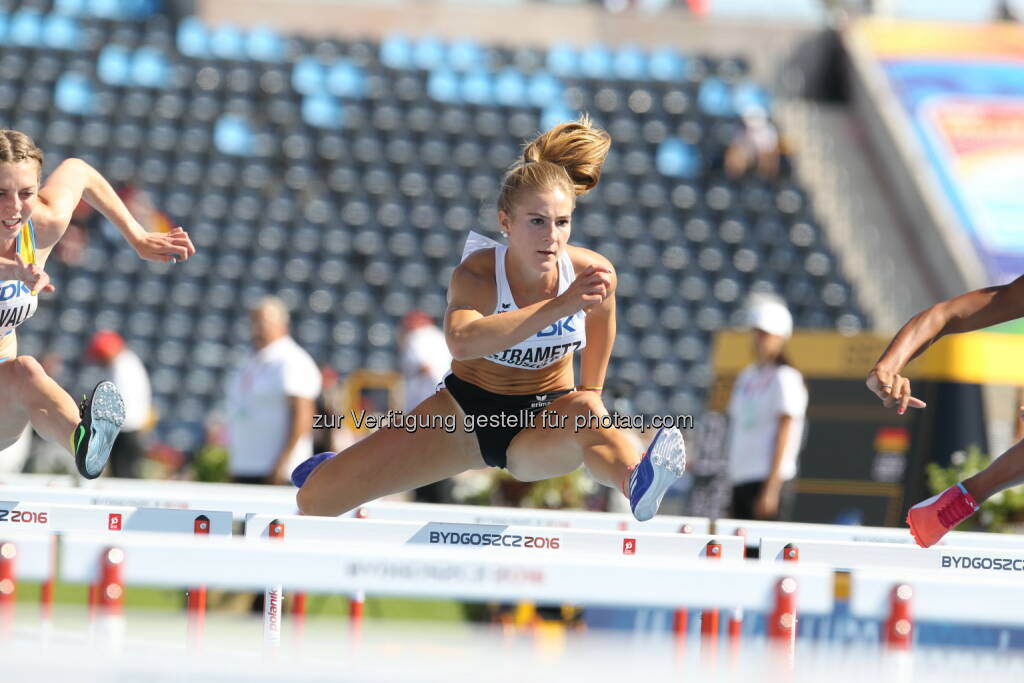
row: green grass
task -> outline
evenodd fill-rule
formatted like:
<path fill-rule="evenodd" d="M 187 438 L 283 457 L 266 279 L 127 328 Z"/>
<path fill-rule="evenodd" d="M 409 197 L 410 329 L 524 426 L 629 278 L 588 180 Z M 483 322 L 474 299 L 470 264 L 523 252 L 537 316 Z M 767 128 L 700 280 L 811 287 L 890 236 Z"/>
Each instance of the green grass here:
<path fill-rule="evenodd" d="M 473 616 L 472 608 L 456 601 L 442 601 L 367 597 L 363 616 L 374 619 L 455 622 L 462 622 Z M 184 592 L 178 590 L 129 587 L 125 593 L 125 607 L 155 611 L 182 612 L 185 604 Z M 210 591 L 207 600 L 208 610 L 244 614 L 251 603 L 251 593 Z M 348 616 L 348 599 L 342 596 L 330 595 L 308 595 L 307 600 L 307 615 L 312 616 Z M 86 605 L 88 596 L 87 586 L 57 583 L 53 600 L 60 605 Z M 18 582 L 16 600 L 23 605 L 39 603 L 42 584 L 30 582 Z M 292 594 L 286 592 L 285 604 L 290 605 Z"/>

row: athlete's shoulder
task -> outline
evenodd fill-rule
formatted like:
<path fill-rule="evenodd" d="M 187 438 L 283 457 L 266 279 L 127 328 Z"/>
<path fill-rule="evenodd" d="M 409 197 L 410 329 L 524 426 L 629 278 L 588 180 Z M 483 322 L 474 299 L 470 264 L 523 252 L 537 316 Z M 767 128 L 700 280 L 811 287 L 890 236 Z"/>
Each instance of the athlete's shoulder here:
<path fill-rule="evenodd" d="M 448 294 L 449 304 L 459 302 L 460 306 L 482 310 L 493 304 L 496 288 L 495 278 L 494 249 L 490 248 L 475 252 L 455 267 L 452 273 Z"/>
<path fill-rule="evenodd" d="M 492 247 L 479 250 L 471 254 L 455 268 L 455 272 L 460 272 L 480 277 L 493 277 L 495 273 L 495 248 Z"/>
<path fill-rule="evenodd" d="M 580 272 L 590 265 L 596 265 L 611 269 L 614 273 L 614 266 L 606 257 L 595 251 L 586 248 L 573 245 L 566 245 L 566 249 L 574 266 L 576 273 Z"/>

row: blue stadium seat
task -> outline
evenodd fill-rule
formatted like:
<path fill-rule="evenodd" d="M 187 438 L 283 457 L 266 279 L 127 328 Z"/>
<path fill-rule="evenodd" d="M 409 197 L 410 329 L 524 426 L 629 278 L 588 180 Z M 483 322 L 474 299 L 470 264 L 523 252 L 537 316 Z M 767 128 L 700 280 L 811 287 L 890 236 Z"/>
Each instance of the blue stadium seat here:
<path fill-rule="evenodd" d="M 344 124 L 344 109 L 341 103 L 331 95 L 323 93 L 309 95 L 303 98 L 301 111 L 303 120 L 309 125 L 317 128 L 328 129 L 338 129 Z"/>
<path fill-rule="evenodd" d="M 261 62 L 282 62 L 286 56 L 286 49 L 285 42 L 279 34 L 272 28 L 268 26 L 258 26 L 249 30 L 245 37 L 245 54 L 249 59 Z"/>
<path fill-rule="evenodd" d="M 131 80 L 136 85 L 155 88 L 169 86 L 171 68 L 170 63 L 166 56 L 158 50 L 152 48 L 142 47 L 137 50 L 132 58 L 131 71 Z"/>
<path fill-rule="evenodd" d="M 449 68 L 461 72 L 469 72 L 483 68 L 487 66 L 484 52 L 476 41 L 468 39 L 462 39 L 452 42 L 449 46 L 447 56 L 447 64 Z"/>
<path fill-rule="evenodd" d="M 68 72 L 61 76 L 57 81 L 54 94 L 54 104 L 63 112 L 76 115 L 87 116 L 92 112 L 94 100 L 93 89 L 88 77 L 80 73 Z"/>
<path fill-rule="evenodd" d="M 611 51 L 602 44 L 593 44 L 581 50 L 579 61 L 580 72 L 588 78 L 604 80 L 613 76 L 613 56 Z"/>
<path fill-rule="evenodd" d="M 655 163 L 660 174 L 669 177 L 691 179 L 697 177 L 701 162 L 700 153 L 691 145 L 678 138 L 671 137 L 667 139 L 658 146 Z"/>
<path fill-rule="evenodd" d="M 224 154 L 235 156 L 247 156 L 253 152 L 253 132 L 249 121 L 242 117 L 230 114 L 224 114 L 216 122 L 214 126 L 213 142 L 217 149 Z"/>
<path fill-rule="evenodd" d="M 200 59 L 211 55 L 210 40 L 210 35 L 204 23 L 196 17 L 188 17 L 179 22 L 176 34 L 176 44 L 179 52 L 186 57 Z"/>
<path fill-rule="evenodd" d="M 648 61 L 648 68 L 651 76 L 655 81 L 672 82 L 682 81 L 685 73 L 686 61 L 682 55 L 672 47 L 662 47 L 651 52 Z"/>
<path fill-rule="evenodd" d="M 620 46 L 613 54 L 613 73 L 617 78 L 625 80 L 642 80 L 648 77 L 648 61 L 647 56 L 643 49 L 633 43 Z"/>
<path fill-rule="evenodd" d="M 7 39 L 10 44 L 31 47 L 43 42 L 42 30 L 43 26 L 43 16 L 38 10 L 25 7 L 10 14 L 7 32 Z"/>
<path fill-rule="evenodd" d="M 461 99 L 467 103 L 482 106 L 494 104 L 494 80 L 489 72 L 479 69 L 468 70 L 462 80 L 461 87 Z"/>
<path fill-rule="evenodd" d="M 61 50 L 69 50 L 81 48 L 81 33 L 76 20 L 70 17 L 59 14 L 51 14 L 45 17 L 41 30 L 43 44 L 49 48 Z M 5 39 L 2 28 L 0 28 L 0 39 Z"/>
<path fill-rule="evenodd" d="M 383 65 L 396 70 L 405 70 L 413 67 L 413 46 L 409 39 L 400 35 L 392 35 L 384 38 L 381 42 L 379 50 L 379 59 Z"/>
<path fill-rule="evenodd" d="M 443 67 L 446 61 L 446 48 L 444 43 L 439 39 L 432 37 L 424 37 L 415 40 L 412 49 L 412 55 L 413 65 L 417 68 L 423 70 L 431 70 Z"/>
<path fill-rule="evenodd" d="M 546 60 L 547 69 L 554 75 L 567 78 L 577 78 L 580 73 L 580 55 L 574 47 L 568 44 L 553 44 L 548 50 Z"/>
<path fill-rule="evenodd" d="M 448 104 L 460 103 L 461 95 L 461 79 L 454 71 L 444 68 L 436 68 L 429 73 L 426 88 L 427 94 L 435 101 Z"/>
<path fill-rule="evenodd" d="M 215 57 L 232 60 L 243 60 L 246 56 L 246 37 L 238 27 L 231 25 L 222 25 L 210 29 L 208 36 L 208 42 L 210 54 Z"/>
<path fill-rule="evenodd" d="M 335 61 L 326 71 L 325 84 L 328 92 L 338 97 L 355 98 L 362 98 L 366 93 L 366 78 L 362 70 L 346 58 Z"/>

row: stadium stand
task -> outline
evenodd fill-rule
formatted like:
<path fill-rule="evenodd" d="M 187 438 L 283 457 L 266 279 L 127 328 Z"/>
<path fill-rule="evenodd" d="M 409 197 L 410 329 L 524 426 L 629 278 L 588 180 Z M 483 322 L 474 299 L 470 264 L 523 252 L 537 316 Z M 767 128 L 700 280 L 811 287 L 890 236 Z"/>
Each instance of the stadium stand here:
<path fill-rule="evenodd" d="M 615 139 L 600 188 L 580 201 L 572 241 L 607 255 L 618 268 L 620 321 L 608 383 L 630 393 L 637 412 L 699 414 L 711 377 L 708 355 L 712 333 L 737 323 L 745 296 L 771 290 L 785 296 L 800 327 L 858 330 L 868 325 L 810 203 L 785 164 L 777 181 L 727 179 L 722 168 L 723 151 L 740 125 L 738 113 L 752 101 L 770 109 L 770 99 L 750 78 L 743 57 L 715 59 L 666 47 L 649 51 L 636 45 L 516 47 L 393 36 L 383 40 L 310 40 L 264 28 L 245 30 L 186 19 L 174 25 L 144 0 L 0 1 L 0 124 L 30 133 L 45 150 L 49 164 L 73 155 L 88 160 L 116 182 L 133 182 L 190 232 L 199 251 L 183 268 L 140 263 L 116 237 L 94 230 L 80 263 L 71 267 L 53 257 L 47 268 L 64 295 L 49 300 L 19 335 L 23 352 L 57 351 L 66 359 L 73 386 L 81 371 L 82 339 L 99 326 L 118 327 L 151 368 L 162 436 L 181 449 L 193 448 L 202 434 L 202 421 L 220 397 L 225 375 L 247 338 L 245 305 L 263 294 L 278 293 L 294 309 L 293 334 L 317 359 L 344 374 L 358 368 L 390 369 L 395 365 L 395 322 L 414 306 L 438 317 L 444 312 L 446 284 L 468 228 L 494 230 L 493 205 L 501 172 L 515 159 L 521 142 L 540 129 L 587 111 Z"/>

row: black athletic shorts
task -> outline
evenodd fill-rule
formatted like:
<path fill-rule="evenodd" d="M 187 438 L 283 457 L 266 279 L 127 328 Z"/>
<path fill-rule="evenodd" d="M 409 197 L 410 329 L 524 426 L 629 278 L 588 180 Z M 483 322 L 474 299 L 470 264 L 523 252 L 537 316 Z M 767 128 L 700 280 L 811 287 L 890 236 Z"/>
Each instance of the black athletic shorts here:
<path fill-rule="evenodd" d="M 495 394 L 450 374 L 443 380 L 448 390 L 467 416 L 474 420 L 474 430 L 484 460 L 489 466 L 505 468 L 507 464 L 507 448 L 512 440 L 527 424 L 522 418 L 523 414 L 535 415 L 556 399 L 573 391 L 568 389 L 541 394 L 513 395 Z M 511 426 L 489 426 L 500 420 L 502 415 Z M 539 427 L 542 421 L 538 417 L 534 423 Z M 480 419 L 486 420 L 480 427 Z"/>

